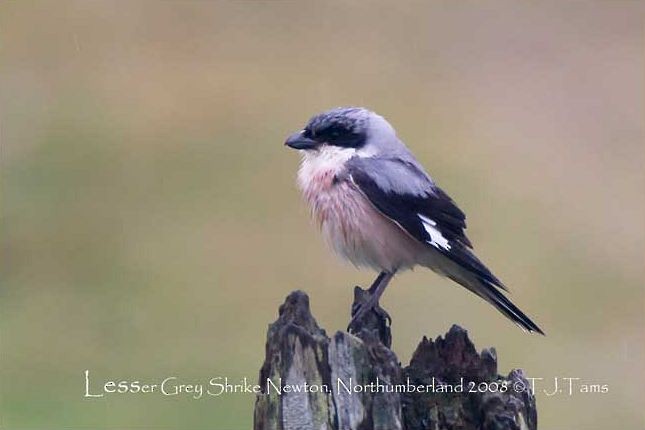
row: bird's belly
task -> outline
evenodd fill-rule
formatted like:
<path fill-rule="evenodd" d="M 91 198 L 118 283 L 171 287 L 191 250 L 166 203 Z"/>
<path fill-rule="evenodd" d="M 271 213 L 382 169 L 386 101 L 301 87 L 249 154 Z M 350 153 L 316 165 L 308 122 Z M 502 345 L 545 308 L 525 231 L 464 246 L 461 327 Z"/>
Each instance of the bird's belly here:
<path fill-rule="evenodd" d="M 400 227 L 377 211 L 362 194 L 350 183 L 343 181 L 312 193 L 305 190 L 305 196 L 320 227 L 325 240 L 334 251 L 357 266 L 372 268 L 379 271 L 390 271 L 410 268 L 419 263 L 419 259 L 425 255 L 425 247 L 407 234 Z"/>

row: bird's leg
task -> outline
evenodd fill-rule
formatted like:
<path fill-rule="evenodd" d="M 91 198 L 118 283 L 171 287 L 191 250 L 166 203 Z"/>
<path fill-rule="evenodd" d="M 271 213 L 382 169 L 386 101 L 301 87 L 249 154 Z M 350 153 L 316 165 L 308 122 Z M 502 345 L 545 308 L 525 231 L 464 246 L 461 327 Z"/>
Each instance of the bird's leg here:
<path fill-rule="evenodd" d="M 391 320 L 389 316 L 378 304 L 381 296 L 396 272 L 396 270 L 389 272 L 384 271 L 379 274 L 368 290 L 369 294 L 369 298 L 363 303 L 358 306 L 355 306 L 352 310 L 352 318 L 348 326 L 348 331 L 353 332 L 356 327 L 358 321 L 365 317 L 366 314 L 371 310 L 379 311 L 387 320 Z"/>
<path fill-rule="evenodd" d="M 377 289 L 387 274 L 388 272 L 382 271 L 376 278 L 371 285 L 368 290 L 364 291 L 369 294 L 370 297 L 373 297 Z M 350 326 L 348 326 L 348 330 L 356 318 L 355 315 L 359 314 L 360 309 L 366 307 L 368 299 L 362 303 L 356 299 L 352 306 L 351 312 L 351 316 L 354 317 L 350 323 Z M 364 315 L 364 314 L 368 309 L 367 309 L 358 316 Z M 389 319 L 389 315 L 387 315 L 387 319 Z M 380 298 L 382 291 L 379 295 Z"/>
<path fill-rule="evenodd" d="M 372 284 L 368 290 L 371 294 L 375 294 L 374 293 L 387 274 L 387 272 L 383 271 L 382 271 L 373 282 Z"/>

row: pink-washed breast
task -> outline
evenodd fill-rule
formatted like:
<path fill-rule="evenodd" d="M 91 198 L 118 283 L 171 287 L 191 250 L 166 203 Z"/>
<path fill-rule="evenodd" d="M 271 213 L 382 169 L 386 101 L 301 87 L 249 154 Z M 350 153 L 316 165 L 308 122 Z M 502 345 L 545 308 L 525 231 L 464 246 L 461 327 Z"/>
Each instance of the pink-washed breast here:
<path fill-rule="evenodd" d="M 337 172 L 332 169 L 326 169 L 315 172 L 304 172 L 310 175 L 306 178 L 300 177 L 299 181 L 304 197 L 310 208 L 313 216 L 318 224 L 325 240 L 334 251 L 357 266 L 369 267 L 379 271 L 383 270 L 406 269 L 420 263 L 419 258 L 425 254 L 425 247 L 406 233 L 396 224 L 377 211 L 366 198 L 349 179 L 337 181 L 333 180 Z"/>

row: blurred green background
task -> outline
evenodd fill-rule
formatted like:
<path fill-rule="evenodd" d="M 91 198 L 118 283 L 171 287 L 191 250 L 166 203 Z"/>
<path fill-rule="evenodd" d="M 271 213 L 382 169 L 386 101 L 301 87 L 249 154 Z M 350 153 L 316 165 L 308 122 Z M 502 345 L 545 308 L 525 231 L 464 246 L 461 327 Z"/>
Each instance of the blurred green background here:
<path fill-rule="evenodd" d="M 394 350 L 405 363 L 422 335 L 441 335 L 455 322 L 467 327 L 478 348 L 496 345 L 502 373 L 521 366 L 531 377 L 579 377 L 586 381 L 609 384 L 609 394 L 538 396 L 540 428 L 643 428 L 645 192 L 643 130 L 643 5 L 642 1 L 521 3 L 437 2 L 431 3 L 285 2 L 4 2 L 0 6 L 0 90 L 2 157 L 2 287 L 0 291 L 0 427 L 8 429 L 116 428 L 247 429 L 252 423 L 253 396 L 241 394 L 202 399 L 132 395 L 84 400 L 83 371 L 88 368 L 98 380 L 129 378 L 155 382 L 172 374 L 190 383 L 216 376 L 256 379 L 263 359 L 265 330 L 286 294 L 297 287 L 308 291 L 318 322 L 330 332 L 346 327 L 353 284 L 369 285 L 374 275 L 342 264 L 325 248 L 294 185 L 299 155 L 282 147 L 283 139 L 315 113 L 339 105 L 365 105 L 388 118 L 435 179 L 469 215 L 469 234 L 479 254 L 512 289 L 512 299 L 545 329 L 547 337 L 527 336 L 476 297 L 423 269 L 399 276 L 382 300 L 394 318 Z"/>

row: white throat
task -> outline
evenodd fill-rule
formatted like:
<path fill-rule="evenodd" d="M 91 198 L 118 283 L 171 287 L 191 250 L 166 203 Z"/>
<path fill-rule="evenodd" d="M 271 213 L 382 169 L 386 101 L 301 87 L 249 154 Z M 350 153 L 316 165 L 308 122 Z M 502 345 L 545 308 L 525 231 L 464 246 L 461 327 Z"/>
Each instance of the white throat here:
<path fill-rule="evenodd" d="M 357 154 L 356 148 L 345 148 L 329 145 L 324 145 L 315 150 L 304 151 L 300 168 L 298 174 L 298 181 L 301 188 L 305 188 L 314 180 L 322 176 L 334 175 L 342 170 L 346 162 Z"/>

